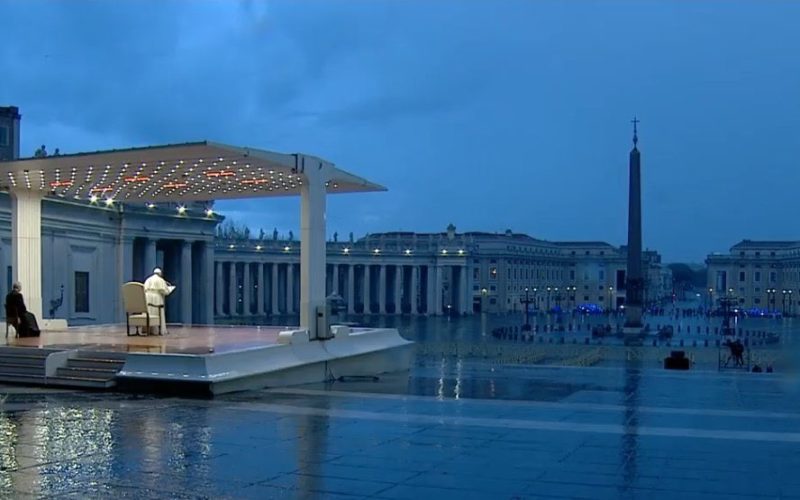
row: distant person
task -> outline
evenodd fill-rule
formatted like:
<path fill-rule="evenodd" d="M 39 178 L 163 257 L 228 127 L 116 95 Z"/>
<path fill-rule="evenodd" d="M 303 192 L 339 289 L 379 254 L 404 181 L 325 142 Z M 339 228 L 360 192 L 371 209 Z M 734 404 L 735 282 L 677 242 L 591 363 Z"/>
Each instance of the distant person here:
<path fill-rule="evenodd" d="M 22 293 L 22 286 L 20 282 L 15 282 L 10 293 L 6 295 L 5 303 L 5 307 L 7 322 L 14 326 L 18 336 L 23 337 L 35 337 L 40 335 L 40 331 L 35 316 L 27 310 Z"/>
<path fill-rule="evenodd" d="M 150 326 L 151 332 L 146 332 L 147 336 L 155 332 L 163 336 L 168 333 L 166 328 L 165 297 L 172 293 L 176 287 L 168 283 L 162 276 L 162 270 L 159 268 L 155 268 L 152 275 L 144 281 L 144 287 L 148 308 L 148 312 L 151 318 L 155 318 L 160 316 L 160 324 L 157 326 Z"/>
<path fill-rule="evenodd" d="M 45 145 L 43 145 L 38 149 L 36 150 L 34 156 L 38 158 L 39 157 L 46 157 L 47 153 Z"/>

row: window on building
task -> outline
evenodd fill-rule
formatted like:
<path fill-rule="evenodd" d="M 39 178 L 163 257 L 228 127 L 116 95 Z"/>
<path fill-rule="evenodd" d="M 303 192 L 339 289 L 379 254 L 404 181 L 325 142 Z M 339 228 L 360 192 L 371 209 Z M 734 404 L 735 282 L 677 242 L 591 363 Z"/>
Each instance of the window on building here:
<path fill-rule="evenodd" d="M 605 275 L 604 270 L 599 270 L 598 273 L 598 278 L 600 281 L 604 281 L 605 277 Z"/>
<path fill-rule="evenodd" d="M 490 270 L 490 279 L 497 279 L 497 268 L 495 267 L 491 267 Z"/>
<path fill-rule="evenodd" d="M 0 126 L 0 146 L 8 146 L 10 141 L 9 135 L 9 131 L 8 127 L 1 125 Z"/>
<path fill-rule="evenodd" d="M 761 276 L 761 275 L 760 271 L 756 271 L 755 273 L 754 271 L 754 281 L 756 282 L 760 282 Z"/>
<path fill-rule="evenodd" d="M 742 282 L 746 280 L 746 274 L 744 271 L 740 271 L 739 276 L 739 281 Z"/>
<path fill-rule="evenodd" d="M 490 291 L 496 291 L 497 287 L 495 285 L 491 285 L 490 287 Z"/>
<path fill-rule="evenodd" d="M 573 281 L 575 280 L 575 272 L 574 270 L 570 270 L 570 277 L 569 279 Z"/>
<path fill-rule="evenodd" d="M 589 300 L 589 296 L 587 295 L 583 297 L 583 300 L 586 302 L 590 301 Z"/>
<path fill-rule="evenodd" d="M 479 279 L 479 275 L 480 269 L 478 268 L 474 268 L 473 271 L 473 280 L 477 280 Z"/>
<path fill-rule="evenodd" d="M 753 299 L 755 305 L 756 304 L 760 304 L 760 298 L 757 298 L 757 297 Z"/>
<path fill-rule="evenodd" d="M 77 271 L 75 273 L 74 281 L 75 313 L 89 313 L 89 272 Z"/>
<path fill-rule="evenodd" d="M 604 300 L 604 297 L 603 296 L 599 296 L 597 300 L 599 301 L 597 302 L 602 304 Z"/>
<path fill-rule="evenodd" d="M 770 273 L 770 281 L 771 283 L 775 283 L 777 280 L 776 272 L 772 271 Z"/>
<path fill-rule="evenodd" d="M 496 298 L 492 297 L 491 299 L 490 297 L 490 304 L 496 304 Z"/>
<path fill-rule="evenodd" d="M 754 290 L 754 293 L 760 293 L 761 291 L 760 287 L 756 287 Z"/>

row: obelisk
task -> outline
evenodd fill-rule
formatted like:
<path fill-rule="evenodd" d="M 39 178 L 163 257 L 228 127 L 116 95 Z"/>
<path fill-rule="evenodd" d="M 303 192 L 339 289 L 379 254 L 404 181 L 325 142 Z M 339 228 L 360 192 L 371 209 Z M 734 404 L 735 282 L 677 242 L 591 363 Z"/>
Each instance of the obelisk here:
<path fill-rule="evenodd" d="M 623 331 L 626 337 L 639 336 L 643 330 L 642 316 L 644 283 L 642 267 L 641 192 L 641 182 L 640 153 L 637 147 L 638 141 L 637 123 L 640 121 L 634 118 L 633 148 L 629 156 L 629 202 L 626 287 L 625 320 Z"/>

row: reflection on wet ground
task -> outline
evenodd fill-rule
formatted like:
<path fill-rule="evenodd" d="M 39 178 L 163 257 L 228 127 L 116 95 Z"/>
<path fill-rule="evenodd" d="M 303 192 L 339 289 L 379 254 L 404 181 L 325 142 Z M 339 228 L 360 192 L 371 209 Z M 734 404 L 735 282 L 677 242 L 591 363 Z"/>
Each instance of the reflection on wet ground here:
<path fill-rule="evenodd" d="M 696 370 L 677 372 L 655 369 L 640 355 L 628 356 L 617 365 L 588 368 L 508 363 L 474 357 L 424 355 L 418 358 L 408 373 L 234 394 L 212 400 L 197 400 L 1 387 L 6 396 L 0 415 L 0 497 L 27 498 L 434 498 L 673 498 L 800 497 L 800 479 L 795 472 L 800 465 L 800 385 L 787 373 L 761 374 Z M 409 333 L 418 340 L 437 342 L 478 341 L 477 318 L 461 324 Z M 787 336 L 784 348 L 793 345 Z"/>

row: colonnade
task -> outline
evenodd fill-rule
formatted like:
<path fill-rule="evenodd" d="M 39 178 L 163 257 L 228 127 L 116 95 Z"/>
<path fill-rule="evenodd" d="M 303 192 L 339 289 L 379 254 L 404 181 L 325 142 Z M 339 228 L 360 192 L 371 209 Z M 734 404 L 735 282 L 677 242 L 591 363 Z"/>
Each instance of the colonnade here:
<path fill-rule="evenodd" d="M 469 314 L 472 310 L 470 279 L 467 267 L 463 265 L 380 263 L 327 263 L 325 286 L 325 296 L 337 295 L 345 304 L 347 314 Z M 219 317 L 236 316 L 291 315 L 298 312 L 300 264 L 296 262 L 282 261 L 274 262 L 218 259 L 215 263 L 214 314 Z"/>

